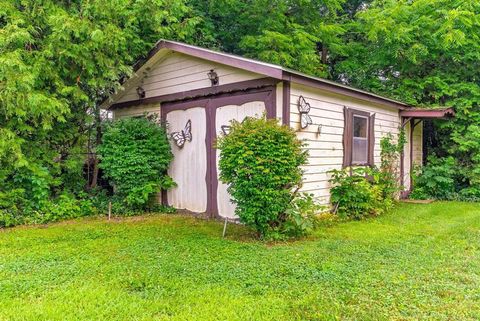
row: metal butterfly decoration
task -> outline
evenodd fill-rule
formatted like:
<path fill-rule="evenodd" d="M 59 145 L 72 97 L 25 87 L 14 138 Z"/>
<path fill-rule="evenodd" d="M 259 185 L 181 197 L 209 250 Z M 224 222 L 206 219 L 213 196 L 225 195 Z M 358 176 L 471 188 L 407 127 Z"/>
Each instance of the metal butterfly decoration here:
<path fill-rule="evenodd" d="M 178 132 L 174 132 L 170 135 L 171 137 L 179 148 L 183 148 L 184 145 L 186 141 L 192 142 L 191 124 L 191 120 L 188 120 L 186 124 L 184 129 Z"/>
<path fill-rule="evenodd" d="M 306 102 L 303 96 L 300 96 L 299 99 L 298 104 L 298 108 L 300 115 L 300 125 L 302 129 L 305 129 L 308 125 L 313 124 L 313 123 L 312 119 L 308 113 L 309 113 L 311 108 L 310 104 Z"/>
<path fill-rule="evenodd" d="M 231 128 L 233 128 L 229 125 L 223 125 L 222 124 L 221 129 L 224 135 L 228 135 L 231 131 Z"/>
<path fill-rule="evenodd" d="M 232 129 L 232 126 L 230 125 L 221 125 L 220 127 L 222 132 L 223 132 L 224 136 L 225 135 L 231 134 L 230 133 Z M 240 122 L 242 123 L 246 122 L 244 121 L 249 117 L 246 117 Z"/>

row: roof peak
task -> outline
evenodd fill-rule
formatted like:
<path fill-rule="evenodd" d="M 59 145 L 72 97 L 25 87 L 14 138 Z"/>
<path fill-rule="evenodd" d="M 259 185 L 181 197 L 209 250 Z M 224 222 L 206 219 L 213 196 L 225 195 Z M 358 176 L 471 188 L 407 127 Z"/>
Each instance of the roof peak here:
<path fill-rule="evenodd" d="M 218 51 L 184 43 L 165 39 L 160 39 L 150 51 L 145 58 L 138 61 L 134 66 L 134 70 L 138 71 L 144 67 L 144 65 L 162 51 L 169 50 L 230 66 L 284 81 L 297 83 L 337 94 L 344 95 L 358 99 L 400 109 L 409 109 L 411 106 L 405 103 L 369 92 L 326 79 L 313 76 L 294 70 L 277 65 L 233 54 Z"/>

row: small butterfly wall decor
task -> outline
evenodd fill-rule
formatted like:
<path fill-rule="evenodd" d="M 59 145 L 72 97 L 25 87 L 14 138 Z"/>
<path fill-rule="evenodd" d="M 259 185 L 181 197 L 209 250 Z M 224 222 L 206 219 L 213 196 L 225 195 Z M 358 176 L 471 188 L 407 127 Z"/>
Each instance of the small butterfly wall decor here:
<path fill-rule="evenodd" d="M 223 132 L 224 135 L 226 135 L 230 134 L 231 130 L 232 130 L 232 126 L 230 125 L 221 125 L 220 127 L 222 132 Z M 249 117 L 246 117 L 240 122 L 242 123 L 246 122 L 244 121 Z M 233 121 L 235 121 L 234 119 Z"/>
<path fill-rule="evenodd" d="M 186 124 L 184 129 L 178 132 L 174 132 L 170 135 L 171 137 L 179 148 L 183 148 L 184 145 L 186 141 L 190 142 L 192 141 L 191 124 L 191 120 L 188 120 Z"/>
<path fill-rule="evenodd" d="M 313 122 L 309 114 L 311 108 L 310 104 L 306 102 L 303 96 L 300 96 L 299 99 L 298 104 L 298 108 L 300 115 L 300 125 L 302 129 L 304 129 L 309 125 L 313 124 Z"/>
<path fill-rule="evenodd" d="M 231 126 L 229 125 L 223 125 L 222 124 L 221 129 L 224 135 L 228 135 L 229 134 L 231 130 Z"/>

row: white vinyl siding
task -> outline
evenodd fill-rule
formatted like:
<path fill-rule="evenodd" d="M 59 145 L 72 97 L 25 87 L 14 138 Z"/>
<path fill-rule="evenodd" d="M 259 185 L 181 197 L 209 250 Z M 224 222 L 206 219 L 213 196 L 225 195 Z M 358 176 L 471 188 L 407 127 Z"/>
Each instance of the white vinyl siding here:
<path fill-rule="evenodd" d="M 345 96 L 333 94 L 317 89 L 293 83 L 291 87 L 290 126 L 297 131 L 297 136 L 308 144 L 306 148 L 309 152 L 308 163 L 304 168 L 304 182 L 302 190 L 313 194 L 322 204 L 328 204 L 330 195 L 329 190 L 331 186 L 329 182 L 330 176 L 327 172 L 333 169 L 341 169 L 343 162 L 344 107 L 346 107 L 371 113 L 375 113 L 375 122 L 374 126 L 375 138 L 374 159 L 376 165 L 380 165 L 380 139 L 390 132 L 396 138 L 399 132 L 400 120 L 398 109 L 358 100 Z M 304 129 L 300 129 L 300 117 L 297 105 L 300 94 L 312 106 L 309 114 L 312 118 L 313 123 Z"/>
<path fill-rule="evenodd" d="M 413 164 L 419 166 L 423 165 L 422 164 L 423 156 L 423 122 L 419 124 L 414 128 L 413 139 Z"/>
<path fill-rule="evenodd" d="M 146 94 L 145 98 L 210 87 L 211 83 L 207 74 L 213 68 L 219 77 L 219 85 L 223 85 L 238 82 L 256 79 L 265 77 L 259 74 L 197 58 L 178 53 L 171 53 L 156 63 L 147 71 L 135 83 L 130 85 L 130 88 L 115 102 L 118 103 L 139 99 L 135 89 L 140 86 L 144 89 Z"/>

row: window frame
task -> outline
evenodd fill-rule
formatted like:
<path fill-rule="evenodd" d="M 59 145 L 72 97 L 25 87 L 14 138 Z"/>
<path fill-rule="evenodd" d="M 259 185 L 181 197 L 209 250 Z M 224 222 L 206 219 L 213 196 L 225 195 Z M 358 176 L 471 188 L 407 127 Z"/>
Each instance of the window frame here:
<path fill-rule="evenodd" d="M 374 127 L 375 115 L 368 112 L 349 108 L 345 107 L 344 114 L 345 117 L 344 122 L 344 154 L 343 167 L 360 166 L 374 166 L 374 148 L 375 140 Z M 353 151 L 354 129 L 354 121 L 355 117 L 363 118 L 367 120 L 367 131 L 366 135 L 367 141 L 367 162 L 353 162 Z"/>
<path fill-rule="evenodd" d="M 352 145 L 351 152 L 352 156 L 351 157 L 351 165 L 354 166 L 367 166 L 369 162 L 369 149 L 370 139 L 371 139 L 369 131 L 370 121 L 370 117 L 368 116 L 359 115 L 358 113 L 353 113 L 351 127 L 352 125 L 352 135 L 351 140 L 352 138 L 351 147 Z M 366 150 L 366 158 L 365 162 L 358 162 L 354 161 L 354 150 L 355 138 L 365 138 L 367 143 Z M 355 118 L 359 119 L 358 118 L 366 120 L 366 130 L 365 137 L 356 137 L 355 134 Z"/>

